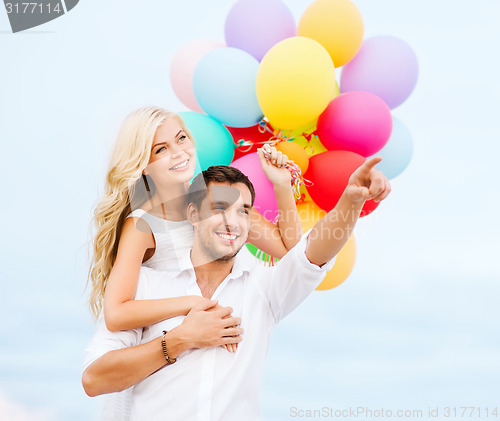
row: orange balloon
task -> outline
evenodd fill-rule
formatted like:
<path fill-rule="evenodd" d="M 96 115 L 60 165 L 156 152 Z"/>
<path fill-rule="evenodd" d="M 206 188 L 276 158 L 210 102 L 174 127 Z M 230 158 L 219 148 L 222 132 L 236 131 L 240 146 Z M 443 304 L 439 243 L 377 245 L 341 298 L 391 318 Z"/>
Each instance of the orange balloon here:
<path fill-rule="evenodd" d="M 343 247 L 337 255 L 335 263 L 332 269 L 327 272 L 326 276 L 320 285 L 315 289 L 322 291 L 331 289 L 337 287 L 345 281 L 351 273 L 354 266 L 356 255 L 356 243 L 354 235 L 352 233 L 351 235 Z"/>
<path fill-rule="evenodd" d="M 303 231 L 305 232 L 313 228 L 313 227 L 322 217 L 326 215 L 326 212 L 320 208 L 312 201 L 305 201 L 297 204 L 297 209 L 301 223 Z"/>
<path fill-rule="evenodd" d="M 346 280 L 352 271 L 355 262 L 356 254 L 356 244 L 354 235 L 352 234 L 341 250 L 337 255 L 335 263 L 332 269 L 327 272 L 326 276 L 320 285 L 315 290 L 328 290 L 338 286 Z M 297 203 L 297 207 L 303 231 L 307 231 L 312 228 L 322 217 L 326 215 L 326 212 L 310 200 Z"/>
<path fill-rule="evenodd" d="M 294 161 L 300 168 L 303 175 L 306 172 L 309 164 L 309 158 L 304 148 L 297 143 L 290 141 L 284 141 L 277 144 L 276 147 L 277 150 L 288 156 L 289 159 Z"/>

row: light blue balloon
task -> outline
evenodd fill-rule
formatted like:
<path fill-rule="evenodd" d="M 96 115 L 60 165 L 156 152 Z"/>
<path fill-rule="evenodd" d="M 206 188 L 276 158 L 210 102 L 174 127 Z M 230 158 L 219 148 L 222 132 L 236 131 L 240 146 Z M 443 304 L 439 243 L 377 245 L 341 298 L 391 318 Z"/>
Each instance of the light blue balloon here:
<path fill-rule="evenodd" d="M 197 159 L 195 171 L 195 175 L 213 165 L 228 165 L 233 161 L 235 145 L 231 133 L 220 122 L 209 116 L 195 112 L 180 112 L 179 114 L 184 121 L 187 128 L 191 133 L 194 139 L 196 150 Z"/>
<path fill-rule="evenodd" d="M 413 140 L 410 132 L 403 122 L 393 115 L 393 127 L 391 135 L 385 146 L 377 153 L 373 156 L 382 156 L 383 160 L 375 166 L 389 179 L 392 179 L 403 172 L 407 167 L 411 160 L 413 153 Z"/>
<path fill-rule="evenodd" d="M 258 102 L 256 92 L 256 80 L 259 63 L 253 56 L 246 52 L 236 48 L 225 47 L 215 49 L 204 55 L 195 68 L 193 76 L 193 89 L 197 102 L 206 113 L 228 126 L 235 127 L 248 127 L 256 124 L 262 119 L 263 114 Z"/>

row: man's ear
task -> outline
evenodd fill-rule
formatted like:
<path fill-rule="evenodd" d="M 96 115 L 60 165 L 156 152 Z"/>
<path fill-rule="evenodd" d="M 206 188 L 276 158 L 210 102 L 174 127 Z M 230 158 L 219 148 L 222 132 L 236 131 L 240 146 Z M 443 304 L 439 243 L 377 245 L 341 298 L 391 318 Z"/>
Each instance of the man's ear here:
<path fill-rule="evenodd" d="M 199 211 L 193 203 L 189 203 L 187 209 L 187 218 L 189 222 L 193 225 L 198 222 L 199 222 L 200 217 L 199 215 Z"/>

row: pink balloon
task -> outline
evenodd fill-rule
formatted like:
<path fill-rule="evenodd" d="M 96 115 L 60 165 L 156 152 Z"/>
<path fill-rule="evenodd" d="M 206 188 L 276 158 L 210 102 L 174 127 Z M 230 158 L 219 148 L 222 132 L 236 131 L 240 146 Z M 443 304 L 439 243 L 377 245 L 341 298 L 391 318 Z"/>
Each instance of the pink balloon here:
<path fill-rule="evenodd" d="M 175 93 L 182 103 L 192 110 L 198 112 L 203 113 L 202 109 L 199 105 L 194 95 L 192 82 L 194 70 L 199 61 L 204 55 L 213 50 L 220 47 L 225 47 L 225 44 L 219 41 L 207 39 L 199 39 L 190 42 L 182 46 L 175 55 L 172 61 L 170 69 L 170 80 Z"/>
<path fill-rule="evenodd" d="M 354 91 L 339 95 L 333 99 L 323 113 L 319 116 L 317 127 L 317 133 L 322 144 L 329 150 L 344 150 L 354 152 L 365 157 L 375 154 L 387 143 L 392 131 L 392 118 L 389 107 L 384 101 L 372 93 L 361 91 Z"/>
<path fill-rule="evenodd" d="M 253 185 L 256 193 L 254 205 L 255 209 L 270 221 L 274 220 L 278 214 L 278 207 L 272 183 L 269 180 L 262 169 L 259 158 L 257 153 L 252 153 L 243 156 L 230 164 L 230 166 L 237 168 L 249 178 Z"/>

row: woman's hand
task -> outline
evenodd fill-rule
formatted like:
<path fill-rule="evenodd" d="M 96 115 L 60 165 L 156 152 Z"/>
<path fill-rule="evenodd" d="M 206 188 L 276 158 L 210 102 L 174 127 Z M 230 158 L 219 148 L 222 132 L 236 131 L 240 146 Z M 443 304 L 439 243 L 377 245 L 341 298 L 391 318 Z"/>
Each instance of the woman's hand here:
<path fill-rule="evenodd" d="M 220 346 L 229 352 L 236 352 L 238 345 L 238 343 L 236 342 L 234 343 L 224 344 Z M 219 304 L 218 304 L 213 307 L 207 310 L 208 311 L 220 310 L 224 308 L 224 307 Z M 238 325 L 233 325 L 235 326 L 230 326 L 230 328 L 238 328 Z M 227 318 L 232 316 L 227 316 L 223 318 Z"/>
<path fill-rule="evenodd" d="M 189 301 L 189 307 L 186 313 L 186 315 L 190 311 L 195 307 L 199 305 L 202 305 L 210 301 L 208 298 L 202 296 L 192 295 L 191 295 L 186 297 Z"/>
<path fill-rule="evenodd" d="M 288 157 L 274 147 L 272 147 L 268 144 L 266 144 L 261 148 L 257 149 L 263 171 L 274 186 L 281 185 L 291 186 L 291 175 L 289 170 L 285 168 L 285 164 L 289 161 Z M 264 156 L 266 151 L 271 157 L 270 161 Z"/>

